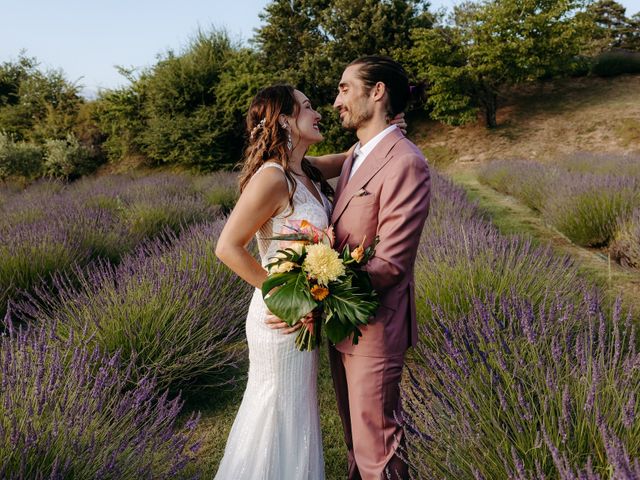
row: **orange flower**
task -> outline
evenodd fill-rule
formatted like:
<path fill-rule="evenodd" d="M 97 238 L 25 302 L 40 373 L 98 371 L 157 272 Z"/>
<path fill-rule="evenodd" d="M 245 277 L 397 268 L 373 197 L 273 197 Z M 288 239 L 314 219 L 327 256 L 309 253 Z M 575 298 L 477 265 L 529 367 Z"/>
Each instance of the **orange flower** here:
<path fill-rule="evenodd" d="M 361 262 L 364 256 L 364 249 L 361 244 L 351 252 L 351 256 L 357 263 Z"/>
<path fill-rule="evenodd" d="M 311 289 L 311 293 L 314 299 L 318 301 L 321 301 L 328 296 L 329 292 L 328 288 L 323 287 L 319 285 L 314 285 Z"/>
<path fill-rule="evenodd" d="M 366 234 L 360 245 L 354 249 L 351 253 L 351 257 L 359 264 L 362 260 L 364 256 L 364 243 L 366 239 Z"/>

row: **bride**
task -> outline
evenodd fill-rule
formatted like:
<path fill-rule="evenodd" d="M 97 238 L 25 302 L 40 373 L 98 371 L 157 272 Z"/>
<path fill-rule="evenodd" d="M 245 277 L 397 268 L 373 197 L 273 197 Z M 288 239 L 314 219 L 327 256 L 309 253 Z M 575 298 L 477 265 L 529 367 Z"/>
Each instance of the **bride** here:
<path fill-rule="evenodd" d="M 338 176 L 346 154 L 324 156 L 315 168 L 304 156 L 309 146 L 324 139 L 319 129 L 320 114 L 313 109 L 308 98 L 301 92 L 289 86 L 278 85 L 262 89 L 253 100 L 247 118 L 249 142 L 240 179 L 241 195 L 221 234 L 216 247 L 216 255 L 242 278 L 255 287 L 246 321 L 246 332 L 249 349 L 249 364 L 248 381 L 241 405 L 228 438 L 224 456 L 217 473 L 215 480 L 266 479 L 309 480 L 324 479 L 324 468 L 316 389 L 318 350 L 300 353 L 295 346 L 295 335 L 282 335 L 303 327 L 300 321 L 290 329 L 275 330 L 266 323 L 268 311 L 263 301 L 260 288 L 267 276 L 265 266 L 278 248 L 278 242 L 267 239 L 282 232 L 285 220 L 306 220 L 320 228 L 327 228 L 331 212 L 332 187 L 323 179 Z M 255 233 L 261 260 L 261 264 L 245 249 Z M 312 321 L 310 314 L 304 321 Z"/>
<path fill-rule="evenodd" d="M 311 313 L 290 328 L 271 315 L 262 299 L 261 286 L 267 277 L 265 266 L 278 248 L 278 242 L 268 238 L 283 232 L 285 220 L 306 220 L 320 228 L 326 228 L 330 222 L 333 191 L 325 179 L 339 176 L 347 153 L 312 158 L 304 156 L 308 147 L 324 139 L 318 127 L 321 115 L 313 109 L 309 99 L 301 92 L 288 85 L 275 85 L 261 90 L 252 101 L 247 117 L 248 144 L 240 180 L 241 195 L 220 236 L 215 252 L 219 259 L 255 288 L 246 319 L 246 333 L 249 350 L 249 369 L 247 386 L 230 434 L 215 480 L 321 480 L 325 479 L 317 395 L 318 349 L 310 352 L 299 352 L 295 346 L 295 335 L 289 335 L 314 319 Z M 245 249 L 255 234 L 262 262 L 259 262 Z M 393 119 L 402 129 L 405 125 L 403 120 Z"/>

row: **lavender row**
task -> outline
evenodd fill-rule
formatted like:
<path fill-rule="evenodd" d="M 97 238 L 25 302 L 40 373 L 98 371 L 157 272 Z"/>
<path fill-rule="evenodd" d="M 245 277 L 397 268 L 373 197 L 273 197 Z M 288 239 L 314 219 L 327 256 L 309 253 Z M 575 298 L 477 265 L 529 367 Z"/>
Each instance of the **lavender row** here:
<path fill-rule="evenodd" d="M 640 362 L 633 324 L 618 308 L 612 310 L 580 279 L 570 258 L 554 255 L 549 249 L 533 246 L 524 237 L 502 237 L 466 198 L 462 189 L 435 175 L 432 213 L 425 227 L 416 264 L 416 286 L 421 327 L 419 348 L 414 352 L 410 378 L 403 386 L 405 417 L 409 439 L 409 458 L 416 478 L 511 478 L 515 479 L 562 478 L 607 478 L 605 468 L 614 468 L 618 478 L 634 478 L 640 438 L 640 421 L 636 415 Z"/>
<path fill-rule="evenodd" d="M 53 272 L 70 272 L 74 264 L 82 266 L 97 258 L 116 263 L 144 239 L 157 235 L 166 227 L 176 232 L 185 225 L 214 219 L 229 209 L 235 200 L 235 176 L 231 174 L 217 174 L 201 177 L 160 174 L 138 179 L 120 175 L 83 180 L 67 186 L 59 182 L 41 182 L 8 199 L 3 206 L 0 219 L 0 315 L 5 313 L 7 300 L 21 290 L 28 290 L 41 281 L 49 281 Z"/>
<path fill-rule="evenodd" d="M 16 331 L 11 329 L 0 340 L 0 478 L 12 480 L 25 479 L 162 479 L 185 478 L 181 473 L 194 460 L 200 444 L 193 433 L 199 418 L 192 416 L 182 427 L 175 424 L 184 402 L 178 397 L 169 400 L 167 391 L 159 395 L 154 377 L 141 377 L 133 387 L 130 377 L 137 367 L 134 359 L 124 360 L 119 353 L 109 354 L 76 339 L 72 334 L 62 343 L 56 335 L 56 327 L 53 323 L 43 328 Z"/>
<path fill-rule="evenodd" d="M 38 325 L 56 324 L 56 334 L 66 340 L 72 331 L 81 331 L 109 355 L 119 351 L 124 361 L 135 360 L 136 368 L 130 375 L 134 383 L 142 376 L 150 374 L 156 377 L 158 388 L 189 392 L 233 381 L 231 374 L 243 359 L 242 328 L 251 288 L 215 258 L 215 243 L 225 220 L 190 227 L 178 237 L 170 232 L 155 240 L 145 243 L 116 266 L 100 260 L 89 270 L 75 269 L 71 275 L 56 274 L 53 281 L 54 289 L 39 288 L 11 306 L 14 317 L 20 321 Z"/>
<path fill-rule="evenodd" d="M 640 207 L 640 163 L 638 158 L 587 156 L 582 155 L 569 158 L 555 165 L 545 165 L 530 161 L 494 161 L 481 170 L 479 177 L 481 181 L 504 193 L 517 197 L 530 207 L 542 213 L 545 220 L 575 243 L 582 246 L 600 247 L 607 246 L 615 236 L 619 225 L 627 220 L 634 208 Z"/>
<path fill-rule="evenodd" d="M 448 314 L 463 314 L 468 312 L 473 298 L 490 294 L 496 296 L 513 293 L 529 298 L 536 306 L 544 302 L 549 284 L 553 285 L 556 292 L 566 298 L 577 298 L 584 285 L 570 257 L 555 255 L 550 247 L 534 246 L 529 239 L 516 236 L 505 237 L 479 212 L 476 205 L 468 201 L 463 190 L 437 174 L 433 179 L 433 194 L 431 212 L 424 229 L 417 255 L 415 271 L 418 306 L 423 315 L 429 315 L 431 310 L 428 304 L 434 304 Z"/>
<path fill-rule="evenodd" d="M 474 298 L 471 313 L 457 317 L 446 314 L 435 306 L 434 322 L 422 327 L 422 340 L 416 352 L 419 360 L 412 370 L 403 394 L 412 465 L 417 478 L 538 480 L 543 478 L 576 479 L 640 479 L 640 420 L 637 414 L 640 377 L 640 360 L 634 323 L 617 308 L 608 314 L 596 296 L 585 294 L 581 305 L 556 298 L 545 308 L 535 309 L 532 303 L 516 295 L 500 298 Z"/>

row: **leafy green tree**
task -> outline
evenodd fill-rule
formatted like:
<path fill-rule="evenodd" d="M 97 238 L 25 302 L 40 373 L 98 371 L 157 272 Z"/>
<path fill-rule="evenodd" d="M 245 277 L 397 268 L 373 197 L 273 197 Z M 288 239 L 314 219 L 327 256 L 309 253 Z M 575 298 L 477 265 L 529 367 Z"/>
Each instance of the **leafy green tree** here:
<path fill-rule="evenodd" d="M 21 103 L 20 92 L 20 85 L 36 74 L 38 64 L 35 58 L 27 57 L 22 52 L 15 62 L 5 62 L 0 65 L 0 130 L 8 133 L 13 137 L 23 138 L 27 136 L 33 125 L 33 118 L 26 105 Z"/>
<path fill-rule="evenodd" d="M 18 139 L 29 140 L 41 143 L 47 138 L 64 138 L 72 129 L 83 101 L 79 94 L 79 86 L 67 80 L 62 71 L 54 70 L 44 72 L 40 70 L 37 60 L 21 53 L 16 61 L 0 64 L 0 129 L 11 134 Z"/>
<path fill-rule="evenodd" d="M 273 81 L 259 60 L 255 51 L 235 45 L 224 31 L 213 30 L 207 33 L 200 31 L 180 54 L 169 51 L 152 67 L 135 77 L 133 72 L 121 69 L 131 84 L 125 88 L 104 92 L 97 102 L 95 113 L 100 129 L 106 137 L 105 150 L 112 161 L 129 156 L 143 155 L 152 165 L 178 164 L 205 171 L 231 167 L 240 158 L 244 140 L 244 119 L 251 100 L 257 91 Z"/>
<path fill-rule="evenodd" d="M 490 0 L 477 3 L 469 2 L 456 7 L 450 23 L 431 29 L 415 29 L 412 36 L 414 45 L 408 57 L 413 69 L 428 85 L 428 105 L 434 118 L 452 124 L 459 124 L 475 120 L 479 111 L 483 111 L 487 127 L 496 127 L 499 96 L 509 86 L 564 74 L 580 52 L 590 28 L 589 20 L 581 0 Z"/>
<path fill-rule="evenodd" d="M 424 0 L 365 0 L 357 2 L 349 0 L 275 0 L 266 6 L 265 10 L 260 16 L 265 24 L 257 32 L 253 41 L 259 49 L 264 66 L 273 76 L 290 82 L 310 97 L 323 116 L 324 132 L 327 139 L 319 151 L 343 148 L 353 141 L 352 136 L 345 133 L 339 126 L 331 107 L 335 98 L 338 81 L 345 66 L 357 57 L 368 54 L 386 54 L 396 57 L 402 52 L 410 49 L 412 42 L 410 33 L 413 28 L 430 28 L 434 17 L 428 10 L 429 3 Z"/>
<path fill-rule="evenodd" d="M 207 170 L 230 166 L 239 159 L 244 137 L 244 116 L 255 93 L 269 82 L 268 77 L 263 71 L 254 52 L 234 45 L 224 31 L 214 31 L 208 35 L 200 32 L 183 55 L 177 56 L 171 52 L 140 80 L 145 94 L 143 109 L 146 125 L 140 137 L 141 149 L 154 163 L 179 163 Z"/>
<path fill-rule="evenodd" d="M 142 111 L 144 103 L 144 91 L 140 84 L 130 76 L 132 72 L 127 72 L 121 69 L 121 73 L 128 76 L 132 84 L 127 87 L 100 92 L 92 113 L 92 117 L 97 124 L 100 132 L 104 139 L 103 148 L 109 160 L 115 162 L 127 157 L 143 154 L 139 139 L 145 127 L 145 121 Z"/>

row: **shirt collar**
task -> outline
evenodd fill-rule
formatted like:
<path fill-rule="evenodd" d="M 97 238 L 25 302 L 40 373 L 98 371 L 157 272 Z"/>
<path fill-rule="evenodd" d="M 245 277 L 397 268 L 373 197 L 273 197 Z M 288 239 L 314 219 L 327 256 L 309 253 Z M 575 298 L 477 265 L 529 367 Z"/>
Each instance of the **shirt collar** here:
<path fill-rule="evenodd" d="M 391 125 L 379 133 L 371 139 L 363 146 L 358 141 L 354 150 L 354 156 L 359 157 L 361 156 L 366 157 L 378 144 L 383 138 L 397 127 L 395 125 Z"/>

